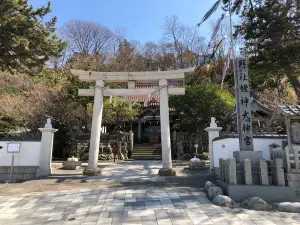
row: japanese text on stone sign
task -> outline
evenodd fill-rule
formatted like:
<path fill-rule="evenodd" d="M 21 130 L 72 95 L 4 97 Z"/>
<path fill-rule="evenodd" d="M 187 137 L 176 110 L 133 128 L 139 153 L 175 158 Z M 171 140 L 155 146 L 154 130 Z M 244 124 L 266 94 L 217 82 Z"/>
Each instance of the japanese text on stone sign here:
<path fill-rule="evenodd" d="M 253 151 L 253 143 L 252 122 L 251 117 L 250 94 L 250 90 L 248 76 L 248 69 L 247 62 L 245 58 L 237 58 L 236 63 L 236 71 L 237 93 L 237 100 L 238 108 L 237 106 L 238 112 L 237 110 L 238 127 L 240 147 L 241 151 Z"/>

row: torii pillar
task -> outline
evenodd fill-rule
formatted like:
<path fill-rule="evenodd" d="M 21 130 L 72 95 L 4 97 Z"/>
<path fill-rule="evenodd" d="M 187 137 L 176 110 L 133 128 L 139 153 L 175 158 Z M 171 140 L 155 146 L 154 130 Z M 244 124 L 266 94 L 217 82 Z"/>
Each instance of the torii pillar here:
<path fill-rule="evenodd" d="M 171 147 L 170 134 L 169 110 L 168 99 L 168 86 L 167 88 L 168 83 L 167 80 L 159 80 L 160 92 L 160 114 L 161 130 L 161 134 L 162 154 L 162 159 L 163 169 L 171 169 L 172 167 Z"/>
<path fill-rule="evenodd" d="M 103 95 L 104 81 L 102 80 L 97 80 L 96 83 L 95 93 L 94 100 L 93 108 L 92 125 L 91 132 L 90 145 L 89 152 L 88 169 L 93 170 L 95 170 L 94 171 L 98 169 L 98 160 L 100 141 L 101 130 L 102 122 L 103 102 Z"/>

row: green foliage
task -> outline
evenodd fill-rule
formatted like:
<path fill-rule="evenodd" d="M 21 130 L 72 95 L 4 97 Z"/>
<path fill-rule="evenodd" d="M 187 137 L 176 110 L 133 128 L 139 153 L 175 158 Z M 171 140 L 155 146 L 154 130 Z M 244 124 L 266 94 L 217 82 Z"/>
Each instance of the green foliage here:
<path fill-rule="evenodd" d="M 110 103 L 109 99 L 104 100 L 103 119 L 103 124 L 109 125 L 113 127 L 115 132 L 116 131 L 120 131 L 122 126 L 125 124 L 130 124 L 136 120 L 137 120 L 140 114 L 140 110 L 141 108 L 139 104 L 135 104 L 132 108 L 132 109 L 129 108 L 129 104 L 133 102 L 121 100 L 117 98 L 114 98 L 112 103 Z M 90 113 L 92 112 L 89 109 Z M 89 108 L 91 109 L 91 105 Z"/>
<path fill-rule="evenodd" d="M 231 94 L 227 91 L 221 90 L 219 86 L 215 85 L 203 84 L 192 86 L 187 86 L 185 95 L 181 96 L 170 96 L 170 107 L 174 107 L 177 113 L 178 119 L 178 123 L 182 130 L 186 130 L 192 132 L 201 131 L 209 125 L 211 117 L 215 117 L 217 120 L 221 120 L 225 118 L 228 114 L 233 112 L 235 103 L 235 101 Z"/>
<path fill-rule="evenodd" d="M 0 133 L 2 132 L 7 133 L 12 130 L 14 130 L 18 127 L 17 126 L 13 118 L 8 116 L 0 116 Z"/>
<path fill-rule="evenodd" d="M 248 54 L 250 61 L 249 67 L 251 72 L 251 78 L 254 83 L 254 88 L 256 83 L 260 89 L 276 86 L 285 76 L 287 76 L 299 99 L 300 96 L 300 83 L 299 78 L 300 72 L 299 68 L 300 42 L 300 17 L 299 13 L 300 3 L 296 0 L 283 1 L 273 0 L 266 0 L 247 11 L 244 10 L 243 16 L 244 22 L 236 28 L 243 36 L 245 40 L 245 52 Z"/>
<path fill-rule="evenodd" d="M 51 12 L 50 1 L 47 6 L 36 9 L 21 0 L 0 0 L 0 7 L 0 67 L 1 70 L 8 70 L 11 72 L 18 71 L 25 72 L 23 71 L 33 72 L 34 69 L 42 67 L 51 57 L 59 57 L 66 45 L 63 41 L 59 40 L 55 34 L 56 16 L 48 21 L 44 21 L 45 17 Z"/>

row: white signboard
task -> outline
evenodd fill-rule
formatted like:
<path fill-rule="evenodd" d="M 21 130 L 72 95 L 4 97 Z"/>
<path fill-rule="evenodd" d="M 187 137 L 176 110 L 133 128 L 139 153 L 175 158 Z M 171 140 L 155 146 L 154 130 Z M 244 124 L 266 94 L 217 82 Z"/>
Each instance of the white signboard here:
<path fill-rule="evenodd" d="M 20 151 L 20 149 L 21 143 L 8 143 L 7 149 L 7 153 L 19 153 Z"/>
<path fill-rule="evenodd" d="M 246 58 L 236 58 L 236 71 L 237 93 L 237 113 L 239 140 L 240 147 L 240 151 L 253 151 L 253 144 L 252 121 L 251 115 L 250 96 L 250 91 L 248 75 L 248 68 Z"/>

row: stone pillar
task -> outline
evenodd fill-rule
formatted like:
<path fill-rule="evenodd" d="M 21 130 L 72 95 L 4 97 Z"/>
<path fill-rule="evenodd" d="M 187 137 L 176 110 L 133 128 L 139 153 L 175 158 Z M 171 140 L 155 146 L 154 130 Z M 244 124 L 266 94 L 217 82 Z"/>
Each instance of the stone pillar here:
<path fill-rule="evenodd" d="M 213 145 L 213 139 L 217 137 L 219 137 L 219 133 L 222 129 L 222 128 L 217 126 L 214 116 L 213 118 L 212 116 L 211 120 L 210 127 L 209 127 L 204 130 L 208 132 L 209 140 L 209 145 L 210 163 L 210 168 L 211 170 L 214 169 L 214 162 Z"/>
<path fill-rule="evenodd" d="M 141 131 L 142 133 L 141 129 L 141 125 L 142 125 L 140 121 L 138 123 L 138 142 L 141 143 L 142 142 L 141 137 Z"/>
<path fill-rule="evenodd" d="M 264 160 L 260 160 L 259 164 L 260 170 L 260 179 L 261 185 L 269 185 L 268 170 L 268 165 L 266 161 Z"/>
<path fill-rule="evenodd" d="M 224 162 L 223 158 L 220 158 L 219 161 L 220 176 L 220 181 L 224 181 L 224 171 L 223 166 L 224 168 L 223 164 L 223 160 Z"/>
<path fill-rule="evenodd" d="M 228 161 L 228 184 L 237 184 L 237 180 L 236 167 L 236 160 L 233 158 L 229 158 Z"/>
<path fill-rule="evenodd" d="M 128 89 L 135 89 L 136 88 L 135 81 L 128 81 Z"/>
<path fill-rule="evenodd" d="M 224 178 L 224 182 L 227 183 L 229 182 L 228 177 L 228 159 L 224 160 L 223 159 L 222 167 Z"/>
<path fill-rule="evenodd" d="M 101 129 L 102 118 L 103 104 L 103 92 L 102 88 L 104 87 L 104 82 L 101 80 L 97 80 L 96 83 L 95 94 L 94 99 L 93 110 L 92 125 L 90 141 L 89 156 L 88 165 L 88 169 L 95 170 L 97 169 L 99 150 L 100 139 Z"/>
<path fill-rule="evenodd" d="M 42 133 L 41 144 L 39 162 L 39 168 L 38 168 L 36 176 L 38 177 L 49 176 L 51 173 L 52 153 L 53 147 L 53 143 L 54 133 L 58 130 L 53 128 L 52 129 L 51 119 L 47 119 L 47 123 L 46 123 L 44 128 L 39 128 L 39 129 Z"/>
<path fill-rule="evenodd" d="M 251 185 L 253 184 L 252 177 L 251 162 L 251 160 L 249 159 L 245 159 L 244 162 L 243 167 L 244 165 L 244 181 L 246 185 Z"/>
<path fill-rule="evenodd" d="M 132 130 L 129 131 L 130 139 L 130 150 L 132 151 L 133 150 L 134 140 L 134 135 Z"/>
<path fill-rule="evenodd" d="M 168 169 L 172 168 L 171 148 L 170 137 L 170 130 L 169 115 L 168 94 L 168 89 L 167 84 L 168 84 L 167 80 L 159 80 L 160 91 L 160 111 L 161 129 L 161 133 L 162 153 L 162 161 L 163 167 L 164 169 Z"/>
<path fill-rule="evenodd" d="M 279 186 L 285 186 L 285 179 L 284 174 L 283 163 L 283 159 L 276 158 L 278 159 L 275 159 L 276 177 L 276 184 Z"/>

